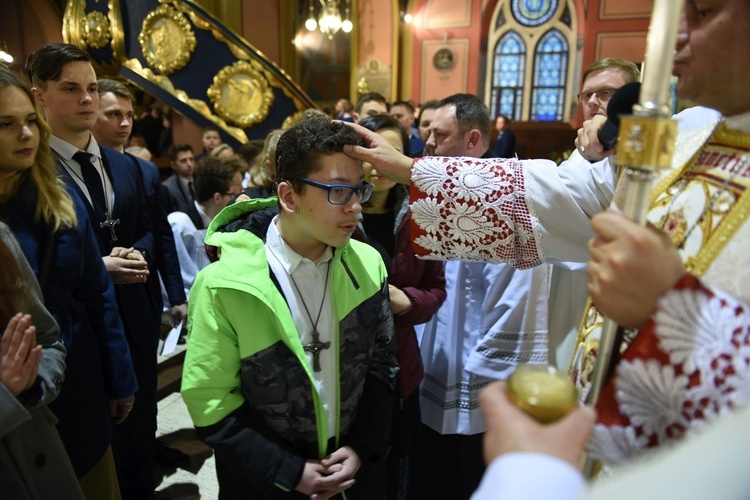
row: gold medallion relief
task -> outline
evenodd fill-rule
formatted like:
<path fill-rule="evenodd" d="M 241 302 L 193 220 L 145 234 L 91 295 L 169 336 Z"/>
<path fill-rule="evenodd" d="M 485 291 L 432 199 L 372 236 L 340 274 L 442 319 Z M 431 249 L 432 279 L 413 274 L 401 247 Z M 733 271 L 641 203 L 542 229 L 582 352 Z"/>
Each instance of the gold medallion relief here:
<path fill-rule="evenodd" d="M 110 43 L 111 37 L 110 23 L 106 16 L 102 12 L 96 11 L 92 11 L 81 19 L 81 33 L 84 40 L 87 45 L 94 48 L 102 48 L 106 46 Z"/>
<path fill-rule="evenodd" d="M 191 26 L 184 14 L 167 5 L 163 5 L 150 12 L 144 20 L 139 38 L 143 55 L 149 65 L 155 68 L 164 75 L 168 75 L 184 67 L 188 62 L 196 46 L 196 38 Z"/>
<path fill-rule="evenodd" d="M 232 65 L 224 67 L 213 79 L 213 84 L 209 87 L 207 94 L 212 103 L 217 114 L 223 118 L 245 128 L 263 121 L 268 114 L 274 99 L 274 95 L 264 75 L 250 63 L 243 61 L 238 61 Z"/>

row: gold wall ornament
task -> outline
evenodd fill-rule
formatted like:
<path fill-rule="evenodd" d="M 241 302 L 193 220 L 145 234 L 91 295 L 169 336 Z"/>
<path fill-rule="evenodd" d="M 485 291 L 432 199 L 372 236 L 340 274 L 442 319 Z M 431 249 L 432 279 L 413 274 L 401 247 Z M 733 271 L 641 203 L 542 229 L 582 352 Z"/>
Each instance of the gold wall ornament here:
<path fill-rule="evenodd" d="M 237 61 L 233 65 L 224 67 L 214 78 L 212 84 L 206 92 L 213 105 L 217 114 L 227 120 L 237 124 L 243 128 L 262 122 L 268 115 L 274 96 L 263 73 L 257 70 L 252 64 L 245 61 Z"/>
<path fill-rule="evenodd" d="M 149 64 L 163 74 L 168 75 L 184 67 L 188 62 L 196 46 L 196 38 L 191 26 L 184 14 L 167 5 L 161 5 L 147 15 L 143 22 L 141 32 L 138 37 L 144 57 Z"/>
<path fill-rule="evenodd" d="M 111 40 L 111 33 L 109 20 L 102 12 L 96 11 L 92 11 L 81 19 L 81 30 L 82 36 L 87 45 L 94 48 L 102 48 L 107 46 Z"/>
<path fill-rule="evenodd" d="M 208 119 L 218 127 L 243 144 L 249 141 L 246 133 L 242 129 L 230 126 L 223 120 L 217 116 L 213 115 L 208 105 L 202 100 L 190 98 L 186 92 L 180 89 L 175 88 L 173 83 L 168 77 L 154 74 L 152 70 L 148 68 L 144 68 L 138 59 L 133 58 L 122 63 L 123 66 L 132 71 L 151 83 L 163 89 L 170 94 L 184 103 L 193 110 Z M 138 86 L 138 82 L 131 82 Z"/>

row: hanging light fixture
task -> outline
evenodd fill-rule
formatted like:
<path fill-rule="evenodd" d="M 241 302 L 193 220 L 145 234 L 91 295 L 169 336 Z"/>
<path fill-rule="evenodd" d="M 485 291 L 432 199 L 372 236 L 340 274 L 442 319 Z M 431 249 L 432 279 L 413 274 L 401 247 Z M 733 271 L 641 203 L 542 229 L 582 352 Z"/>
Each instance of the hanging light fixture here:
<path fill-rule="evenodd" d="M 340 29 L 347 33 L 352 31 L 353 25 L 350 19 L 350 0 L 345 0 L 345 13 L 343 21 L 339 9 L 339 0 L 319 0 L 322 8 L 316 21 L 314 10 L 313 0 L 309 0 L 309 16 L 304 25 L 309 32 L 319 28 L 321 32 L 327 36 L 330 41 Z"/>
<path fill-rule="evenodd" d="M 351 32 L 353 28 L 353 24 L 350 19 L 350 0 L 346 0 L 345 9 L 345 16 L 341 28 L 345 33 Z"/>

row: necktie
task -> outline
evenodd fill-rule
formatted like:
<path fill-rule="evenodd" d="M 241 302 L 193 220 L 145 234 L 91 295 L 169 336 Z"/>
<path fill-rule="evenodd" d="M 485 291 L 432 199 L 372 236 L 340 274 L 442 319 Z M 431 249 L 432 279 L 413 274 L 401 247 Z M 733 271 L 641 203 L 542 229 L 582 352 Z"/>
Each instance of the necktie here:
<path fill-rule="evenodd" d="M 91 161 L 91 154 L 82 151 L 73 154 L 73 159 L 77 161 L 81 166 L 82 176 L 92 200 L 92 204 L 96 211 L 103 213 L 108 212 L 107 204 L 105 198 L 102 179 L 100 174 Z"/>
<path fill-rule="evenodd" d="M 196 194 L 192 180 L 188 182 L 188 187 L 191 198 L 192 199 L 190 200 L 194 202 L 196 198 Z"/>

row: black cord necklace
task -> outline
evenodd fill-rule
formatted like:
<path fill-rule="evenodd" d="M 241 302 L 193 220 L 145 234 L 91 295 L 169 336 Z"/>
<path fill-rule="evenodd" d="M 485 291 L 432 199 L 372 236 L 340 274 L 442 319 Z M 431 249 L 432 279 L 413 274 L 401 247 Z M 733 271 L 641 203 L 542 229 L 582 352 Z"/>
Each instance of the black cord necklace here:
<path fill-rule="evenodd" d="M 331 265 L 330 260 L 327 263 L 327 268 L 323 292 L 323 298 L 315 321 L 314 322 L 298 286 L 290 272 L 288 275 L 303 305 L 305 311 L 313 327 L 312 336 L 312 342 L 303 346 L 305 351 L 312 353 L 313 357 L 313 369 L 316 373 L 321 371 L 320 360 L 320 355 L 323 350 L 330 348 L 330 342 L 321 342 L 319 333 L 317 330 L 317 326 L 321 317 L 322 311 L 326 298 L 327 287 L 329 279 Z M 283 265 L 281 261 L 271 248 L 271 253 L 283 268 Z"/>

